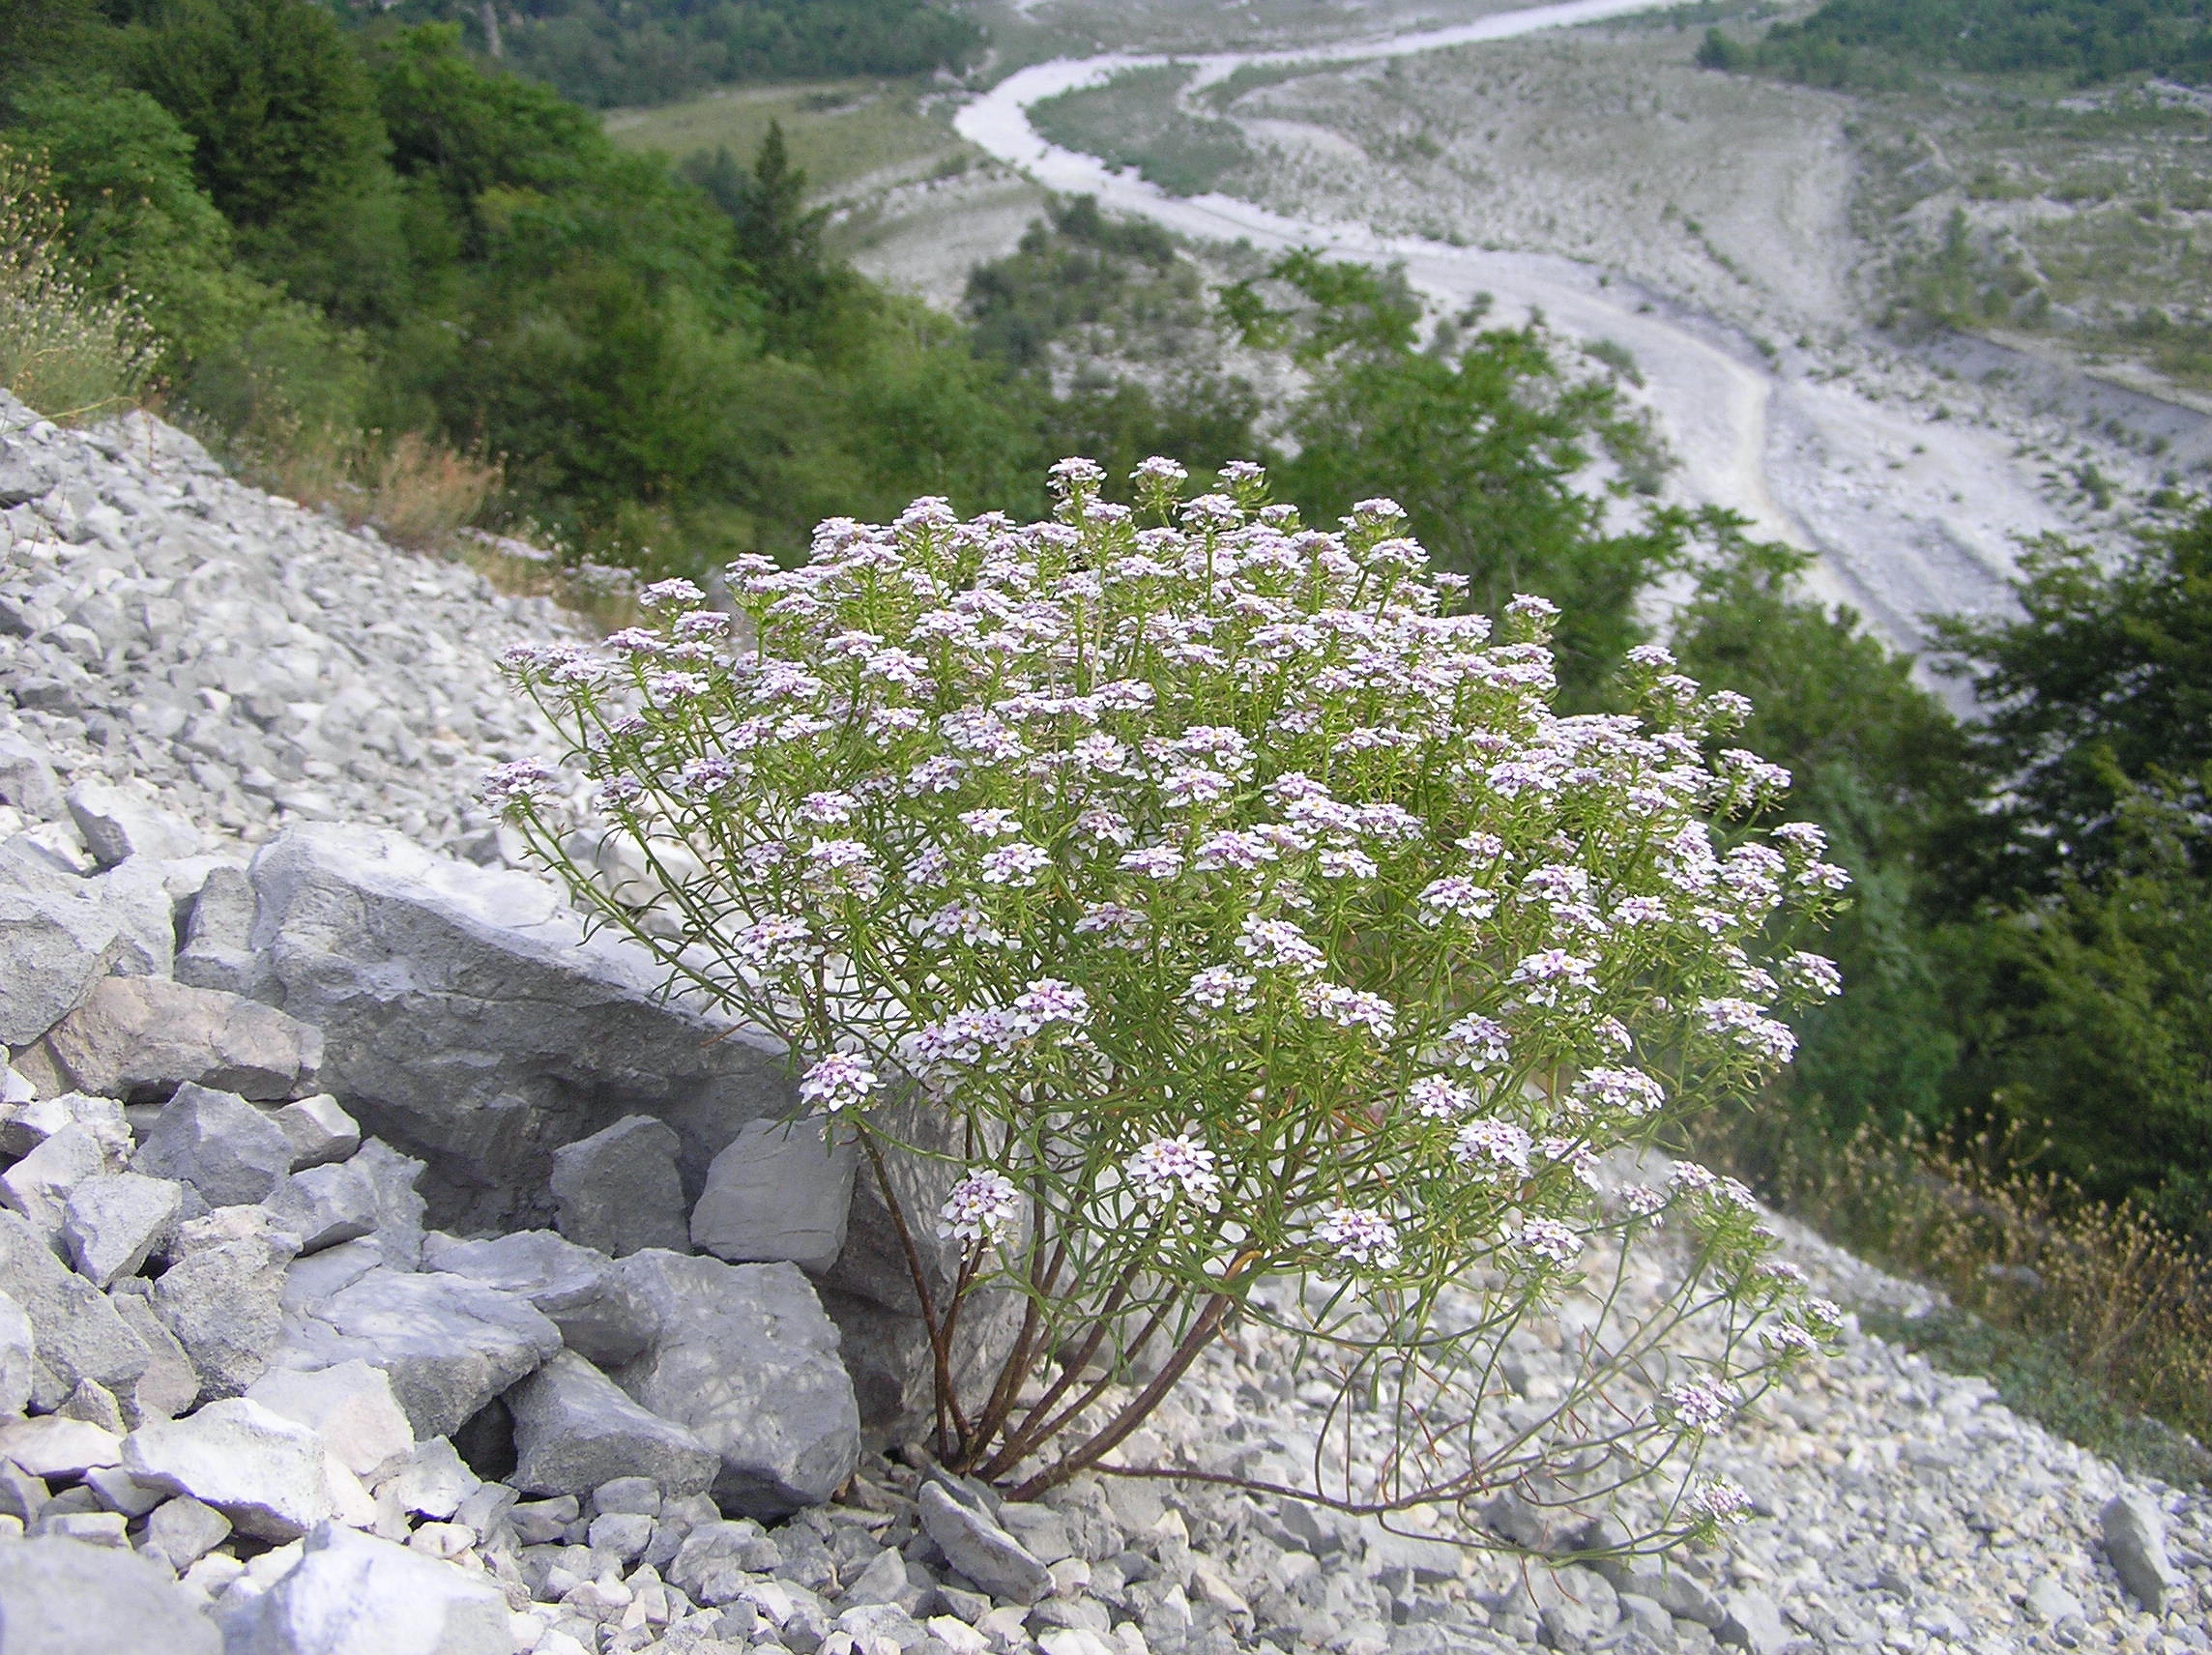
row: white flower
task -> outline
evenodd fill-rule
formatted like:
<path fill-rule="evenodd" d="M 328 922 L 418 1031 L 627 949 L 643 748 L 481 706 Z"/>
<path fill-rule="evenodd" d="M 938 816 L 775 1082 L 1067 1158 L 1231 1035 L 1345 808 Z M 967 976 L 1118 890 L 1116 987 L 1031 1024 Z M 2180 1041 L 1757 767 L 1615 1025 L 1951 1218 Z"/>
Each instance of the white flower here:
<path fill-rule="evenodd" d="M 1814 992 L 1825 997 L 1834 997 L 1842 993 L 1842 978 L 1835 962 L 1819 954 L 1800 950 L 1792 953 L 1785 963 L 1790 978 L 1805 985 Z"/>
<path fill-rule="evenodd" d="M 1021 823 L 1014 812 L 1003 809 L 976 809 L 960 813 L 958 820 L 970 832 L 985 838 L 1012 837 L 1021 831 Z"/>
<path fill-rule="evenodd" d="M 1182 854 L 1172 847 L 1163 845 L 1143 848 L 1123 854 L 1119 862 L 1120 868 L 1160 881 L 1172 880 L 1181 872 L 1183 865 Z"/>
<path fill-rule="evenodd" d="M 1010 1036 L 1017 1039 L 1030 1038 L 1055 1023 L 1081 1029 L 1091 1021 L 1091 1006 L 1088 994 L 1081 988 L 1054 978 L 1041 978 L 1031 981 L 1008 1008 L 1006 1026 Z"/>
<path fill-rule="evenodd" d="M 1721 1525 L 1732 1525 L 1748 1521 L 1752 1513 L 1752 1498 L 1740 1485 L 1726 1477 L 1713 1477 L 1701 1480 L 1685 1496 L 1684 1503 L 1695 1519 L 1710 1521 Z"/>
<path fill-rule="evenodd" d="M 817 1061 L 801 1080 L 798 1091 L 802 1102 L 831 1113 L 864 1102 L 883 1083 L 868 1060 L 856 1054 L 833 1053 Z"/>
<path fill-rule="evenodd" d="M 1325 966 L 1325 957 L 1294 922 L 1278 919 L 1265 919 L 1249 915 L 1242 920 L 1237 945 L 1239 951 L 1261 968 L 1284 970 L 1298 975 L 1310 974 Z"/>
<path fill-rule="evenodd" d="M 1700 1001 L 1697 1008 L 1708 1031 L 1730 1038 L 1735 1044 L 1762 1058 L 1776 1061 L 1787 1061 L 1794 1055 L 1796 1039 L 1788 1026 L 1765 1016 L 1761 1006 L 1739 998 L 1721 997 Z"/>
<path fill-rule="evenodd" d="M 696 608 L 705 603 L 705 593 L 688 579 L 674 578 L 648 585 L 639 592 L 637 599 L 641 606 L 650 609 L 661 607 Z"/>
<path fill-rule="evenodd" d="M 487 773 L 481 785 L 480 796 L 486 803 L 503 808 L 520 804 L 536 805 L 552 802 L 560 798 L 563 790 L 558 775 L 543 763 L 532 759 L 509 762 L 499 766 Z"/>
<path fill-rule="evenodd" d="M 800 813 L 802 820 L 818 825 L 838 826 L 848 823 L 859 807 L 859 801 L 848 792 L 825 791 L 808 794 L 800 802 Z"/>
<path fill-rule="evenodd" d="M 1470 1089 L 1439 1074 L 1417 1078 L 1407 1088 L 1407 1102 L 1415 1114 L 1426 1118 L 1448 1119 L 1457 1118 L 1474 1105 L 1475 1097 Z"/>
<path fill-rule="evenodd" d="M 1229 777 L 1216 770 L 1202 767 L 1189 767 L 1175 770 L 1162 779 L 1159 790 L 1163 804 L 1171 808 L 1208 804 L 1217 801 L 1227 794 L 1232 784 Z"/>
<path fill-rule="evenodd" d="M 1255 1004 L 1256 977 L 1225 965 L 1203 969 L 1192 976 L 1181 998 L 1185 1003 L 1201 1010 L 1213 1012 L 1228 1011 L 1242 1013 L 1251 1010 Z"/>
<path fill-rule="evenodd" d="M 805 919 L 785 915 L 770 915 L 739 930 L 731 936 L 731 953 L 743 968 L 761 973 L 778 973 L 801 966 L 813 957 L 810 929 Z"/>
<path fill-rule="evenodd" d="M 1562 1222 L 1535 1216 L 1525 1221 L 1514 1242 L 1520 1249 L 1547 1263 L 1562 1264 L 1571 1262 L 1584 1248 L 1583 1237 Z"/>
<path fill-rule="evenodd" d="M 1525 1178 L 1529 1175 L 1532 1141 L 1528 1133 L 1514 1122 L 1487 1118 L 1466 1123 L 1455 1136 L 1452 1152 L 1455 1159 L 1471 1170 L 1491 1175 L 1506 1171 Z"/>
<path fill-rule="evenodd" d="M 1033 886 L 1042 871 L 1051 866 L 1051 857 L 1041 848 L 1024 840 L 1001 846 L 985 854 L 978 865 L 978 876 L 984 883 L 1019 888 Z"/>
<path fill-rule="evenodd" d="M 1574 1095 L 1584 1102 L 1620 1111 L 1631 1116 L 1642 1117 L 1656 1111 L 1665 1102 L 1665 1093 L 1659 1082 L 1640 1069 L 1600 1067 L 1586 1070 L 1574 1087 Z"/>
<path fill-rule="evenodd" d="M 1433 881 L 1420 894 L 1420 903 L 1428 912 L 1421 916 L 1426 924 L 1440 924 L 1448 916 L 1471 921 L 1490 918 L 1496 910 L 1496 897 L 1491 890 L 1464 877 L 1452 876 Z"/>
<path fill-rule="evenodd" d="M 1011 1180 L 996 1170 L 980 1169 L 969 1173 L 955 1185 L 939 1211 L 938 1235 L 972 1242 L 998 1238 L 1018 1219 L 1021 1201 Z"/>
<path fill-rule="evenodd" d="M 1316 1239 L 1332 1250 L 1337 1258 L 1358 1267 L 1388 1270 L 1395 1267 L 1402 1258 L 1397 1227 L 1381 1212 L 1338 1205 L 1315 1227 Z"/>
<path fill-rule="evenodd" d="M 1504 1067 L 1512 1061 L 1509 1037 L 1503 1026 L 1491 1018 L 1478 1014 L 1470 1014 L 1452 1025 L 1445 1032 L 1443 1040 L 1447 1057 L 1454 1065 L 1483 1072 Z"/>
<path fill-rule="evenodd" d="M 1149 1201 L 1165 1202 L 1179 1192 L 1194 1205 L 1209 1212 L 1218 1209 L 1221 1179 L 1215 1169 L 1216 1154 L 1185 1134 L 1173 1139 L 1157 1138 L 1142 1147 L 1123 1163 L 1123 1174 Z"/>
<path fill-rule="evenodd" d="M 1667 1388 L 1661 1394 L 1661 1400 L 1670 1414 L 1689 1429 L 1700 1432 L 1709 1432 L 1726 1423 L 1740 1405 L 1740 1399 L 1728 1386 L 1709 1377 L 1703 1376 Z"/>
<path fill-rule="evenodd" d="M 1150 929 L 1150 920 L 1143 913 L 1120 903 L 1100 902 L 1087 905 L 1075 927 L 1078 935 L 1096 935 L 1109 945 L 1129 948 L 1140 947 Z"/>
<path fill-rule="evenodd" d="M 1395 1031 L 1396 1009 L 1388 1001 L 1380 996 L 1335 983 L 1307 983 L 1299 992 L 1300 1004 L 1307 1014 L 1348 1030 L 1364 1030 L 1380 1040 L 1388 1040 Z"/>
<path fill-rule="evenodd" d="M 1519 962 L 1509 980 L 1524 986 L 1525 998 L 1532 1004 L 1550 1006 L 1558 1004 L 1563 993 L 1593 993 L 1596 987 L 1594 973 L 1596 962 L 1557 947 L 1532 953 Z"/>

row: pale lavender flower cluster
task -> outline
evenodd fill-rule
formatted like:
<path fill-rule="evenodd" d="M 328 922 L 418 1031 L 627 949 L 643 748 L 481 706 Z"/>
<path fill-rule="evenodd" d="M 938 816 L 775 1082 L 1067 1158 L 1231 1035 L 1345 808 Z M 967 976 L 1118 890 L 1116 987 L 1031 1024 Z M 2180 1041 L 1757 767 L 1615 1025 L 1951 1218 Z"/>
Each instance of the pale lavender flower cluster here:
<path fill-rule="evenodd" d="M 1185 1133 L 1173 1138 L 1157 1138 L 1143 1146 L 1123 1163 L 1123 1172 L 1133 1185 L 1150 1202 L 1163 1202 L 1178 1195 L 1209 1212 L 1218 1208 L 1221 1180 L 1215 1168 L 1216 1154 Z"/>
<path fill-rule="evenodd" d="M 798 1090 L 801 1101 L 813 1108 L 832 1113 L 862 1104 L 883 1083 L 867 1059 L 850 1053 L 833 1053 L 813 1063 L 801 1080 Z"/>
<path fill-rule="evenodd" d="M 1020 1214 L 1020 1196 L 1011 1180 L 996 1170 L 986 1168 L 971 1171 L 957 1182 L 939 1211 L 938 1235 L 975 1243 L 997 1239 L 1011 1227 Z"/>
<path fill-rule="evenodd" d="M 1710 1432 L 1727 1423 L 1740 1405 L 1740 1400 L 1731 1386 L 1709 1376 L 1702 1376 L 1666 1388 L 1661 1394 L 1661 1401 L 1669 1414 L 1688 1429 L 1702 1433 Z"/>

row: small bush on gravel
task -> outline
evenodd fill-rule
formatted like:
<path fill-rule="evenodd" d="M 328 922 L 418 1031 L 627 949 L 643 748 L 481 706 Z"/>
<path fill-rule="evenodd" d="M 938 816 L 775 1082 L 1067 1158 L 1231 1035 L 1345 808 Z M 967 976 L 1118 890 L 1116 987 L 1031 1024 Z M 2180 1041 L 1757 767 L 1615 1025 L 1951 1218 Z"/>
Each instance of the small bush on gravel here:
<path fill-rule="evenodd" d="M 566 782 L 541 763 L 503 766 L 486 789 L 595 911 L 655 951 L 672 974 L 789 1042 L 806 1107 L 850 1123 L 906 1236 L 937 1356 L 937 1452 L 1032 1496 L 1085 1467 L 1153 1472 L 1131 1436 L 1205 1348 L 1239 1319 L 1288 1331 L 1341 1401 L 1301 1472 L 1235 1480 L 1366 1513 L 1472 1504 L 1507 1485 L 1590 1501 L 1660 1478 L 1639 1538 L 1665 1544 L 1741 1514 L 1740 1492 L 1689 1477 L 1698 1443 L 1824 1334 L 1833 1316 L 1775 1263 L 1744 1188 L 1685 1164 L 1660 1189 L 1600 1177 L 1608 1151 L 1639 1148 L 1701 1100 L 1749 1089 L 1792 1049 L 1775 1006 L 1835 992 L 1827 961 L 1764 946 L 1791 918 L 1825 912 L 1843 879 L 1802 824 L 1718 849 L 1708 822 L 1758 808 L 1788 776 L 1724 741 L 1746 704 L 1703 693 L 1654 646 L 1631 655 L 1626 689 L 1642 715 L 1557 716 L 1547 601 L 1518 598 L 1501 620 L 1455 612 L 1465 584 L 1430 573 L 1394 503 L 1362 501 L 1337 533 L 1304 529 L 1252 465 L 1227 468 L 1229 494 L 1183 499 L 1181 468 L 1156 459 L 1137 469 L 1137 509 L 1102 502 L 1098 467 L 1063 461 L 1057 520 L 1026 526 L 919 501 L 889 528 L 826 522 L 803 567 L 742 560 L 729 575 L 751 640 L 732 656 L 730 622 L 683 580 L 646 590 L 655 623 L 610 637 L 607 652 L 527 648 L 509 663 L 598 785 L 598 809 L 658 882 L 649 902 L 564 856 Z M 920 1098 L 953 1122 L 962 1164 L 940 1211 L 902 1208 L 892 1105 Z M 1508 1335 L 1568 1302 L 1572 1381 L 1537 1404 L 1512 1395 L 1499 1357 Z M 981 1385 L 954 1382 L 953 1339 L 986 1292 L 1017 1295 L 1022 1320 Z M 1685 1273 L 1656 1313 L 1629 1320 L 1617 1291 L 1632 1253 L 1664 1226 Z M 956 1283 L 937 1293 L 917 1261 L 928 1227 L 962 1249 Z"/>

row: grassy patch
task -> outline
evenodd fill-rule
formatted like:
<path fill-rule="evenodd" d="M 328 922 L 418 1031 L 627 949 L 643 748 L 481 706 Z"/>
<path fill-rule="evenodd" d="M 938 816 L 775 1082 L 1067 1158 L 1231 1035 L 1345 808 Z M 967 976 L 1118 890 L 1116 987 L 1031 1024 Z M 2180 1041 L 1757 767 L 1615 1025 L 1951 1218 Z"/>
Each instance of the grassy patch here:
<path fill-rule="evenodd" d="M 887 168 L 913 162 L 919 171 L 976 153 L 954 133 L 946 122 L 923 111 L 918 88 L 913 84 L 858 80 L 717 92 L 658 107 L 610 111 L 603 124 L 611 140 L 627 150 L 659 152 L 679 158 L 723 146 L 748 164 L 773 121 L 782 125 L 793 162 L 804 170 L 814 191 L 828 190 Z"/>
<path fill-rule="evenodd" d="M 1195 72 L 1186 65 L 1164 65 L 1122 72 L 1097 86 L 1078 89 L 1036 103 L 1031 111 L 1034 130 L 1054 144 L 1096 156 L 1115 166 L 1135 166 L 1143 178 L 1175 195 L 1194 195 L 1211 190 L 1222 178 L 1252 160 L 1238 128 L 1228 120 L 1188 114 L 1179 103 L 1180 93 Z"/>
<path fill-rule="evenodd" d="M 1945 1147 L 1890 1137 L 1868 1127 L 1841 1144 L 1796 1125 L 1781 1112 L 1712 1120 L 1700 1135 L 1701 1151 L 1755 1181 L 1771 1200 L 1863 1257 L 1943 1289 L 1956 1309 L 1917 1319 L 1865 1317 L 1866 1326 L 1919 1349 L 1941 1367 L 1989 1376 L 2016 1409 L 2085 1447 L 2174 1482 L 2212 1482 L 2212 1292 L 2200 1261 L 2137 1208 L 2092 1202 L 2059 1178 L 2031 1171 L 2037 1147 L 2015 1134 Z"/>

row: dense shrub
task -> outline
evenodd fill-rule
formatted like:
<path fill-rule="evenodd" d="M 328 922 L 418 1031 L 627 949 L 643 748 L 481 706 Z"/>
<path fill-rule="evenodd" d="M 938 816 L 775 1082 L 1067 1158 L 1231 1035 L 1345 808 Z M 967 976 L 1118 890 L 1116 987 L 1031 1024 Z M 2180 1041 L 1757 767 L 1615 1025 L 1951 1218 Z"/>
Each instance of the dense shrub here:
<path fill-rule="evenodd" d="M 935 1350 L 939 1454 L 1031 1497 L 1119 1449 L 1234 1315 L 1296 1331 L 1315 1352 L 1309 1372 L 1383 1409 L 1382 1439 L 1341 1408 L 1307 1471 L 1315 1497 L 1361 1511 L 1474 1504 L 1496 1488 L 1573 1477 L 1585 1498 L 1662 1478 L 1644 1534 L 1676 1540 L 1742 1510 L 1739 1491 L 1686 1485 L 1680 1460 L 1830 1322 L 1778 1269 L 1745 1195 L 1690 1167 L 1663 1189 L 1604 1190 L 1598 1158 L 1773 1070 L 1791 1046 L 1772 1008 L 1836 992 L 1830 963 L 1767 941 L 1790 918 L 1822 913 L 1844 880 L 1803 823 L 1719 849 L 1706 823 L 1758 808 L 1788 777 L 1727 741 L 1744 704 L 1703 693 L 1652 646 L 1625 669 L 1636 716 L 1558 716 L 1544 599 L 1515 599 L 1501 628 L 1458 607 L 1466 582 L 1432 575 L 1396 505 L 1364 500 L 1340 533 L 1307 532 L 1252 465 L 1226 467 L 1229 493 L 1181 498 L 1182 469 L 1160 459 L 1138 468 L 1139 508 L 1103 502 L 1090 462 L 1062 462 L 1056 520 L 1026 527 L 919 500 L 888 529 L 831 520 L 799 569 L 747 559 L 729 571 L 750 644 L 684 581 L 647 590 L 662 620 L 611 638 L 612 655 L 526 649 L 513 667 L 555 721 L 644 882 L 568 859 L 568 783 L 529 761 L 501 768 L 486 788 L 594 911 L 657 953 L 674 986 L 709 996 L 789 1043 L 803 1108 L 859 1138 L 910 1243 L 932 1224 L 960 1253 L 949 1292 L 909 1254 Z M 1541 1429 L 1499 1427 L 1495 1357 L 1511 1329 L 1581 1289 L 1595 1274 L 1576 1376 Z M 1700 1238 L 1672 1304 L 1641 1323 L 1617 1320 L 1602 1283 L 1664 1218 Z M 1014 1294 L 1022 1323 L 999 1369 L 962 1386 L 952 1342 L 987 1292 Z M 946 1146 L 960 1175 L 937 1211 L 911 1210 L 885 1163 L 913 1140 Z M 1727 1324 L 1709 1356 L 1667 1333 L 1696 1304 Z M 916 1134 L 902 1106 L 917 1098 L 949 1128 Z"/>

